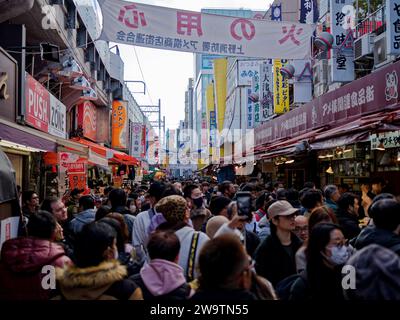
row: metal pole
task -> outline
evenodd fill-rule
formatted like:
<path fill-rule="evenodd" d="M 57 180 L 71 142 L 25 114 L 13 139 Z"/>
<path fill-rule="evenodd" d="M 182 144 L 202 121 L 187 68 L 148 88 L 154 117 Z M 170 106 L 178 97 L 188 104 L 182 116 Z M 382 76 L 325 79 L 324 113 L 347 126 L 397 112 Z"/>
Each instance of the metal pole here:
<path fill-rule="evenodd" d="M 166 128 L 165 123 L 165 116 L 163 116 L 163 125 L 164 135 L 165 137 L 165 132 Z"/>
<path fill-rule="evenodd" d="M 158 103 L 159 108 L 158 113 L 159 129 L 159 139 L 161 142 L 161 105 L 160 100 L 159 98 Z M 165 131 L 164 134 L 165 136 Z"/>

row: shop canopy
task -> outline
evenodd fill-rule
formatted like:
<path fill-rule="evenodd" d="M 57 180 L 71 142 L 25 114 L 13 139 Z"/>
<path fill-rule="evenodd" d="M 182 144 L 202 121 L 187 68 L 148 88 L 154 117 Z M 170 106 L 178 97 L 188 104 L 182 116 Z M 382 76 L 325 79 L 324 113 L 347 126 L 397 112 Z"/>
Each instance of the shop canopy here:
<path fill-rule="evenodd" d="M 303 141 L 307 141 L 311 139 L 320 132 L 324 130 L 324 128 L 320 128 L 310 132 L 300 135 L 296 137 L 277 142 L 273 144 L 269 144 L 260 146 L 255 148 L 256 160 L 265 159 L 280 155 L 289 155 L 296 152 L 296 145 Z"/>
<path fill-rule="evenodd" d="M 52 151 L 56 151 L 57 145 L 56 138 L 50 135 L 28 127 L 19 125 L 0 118 L 0 139 L 2 140 L 11 142 L 10 148 L 13 142 L 17 143 L 15 145 L 23 150 L 22 146 L 28 151 L 37 152 Z"/>
<path fill-rule="evenodd" d="M 255 148 L 256 160 L 271 158 L 280 155 L 284 155 L 288 156 L 294 154 L 297 150 L 296 146 L 303 141 L 306 141 L 311 149 L 318 150 L 326 149 L 358 142 L 367 141 L 371 132 L 400 130 L 400 111 L 382 112 L 367 115 L 344 125 L 330 128 L 328 126 L 316 129 L 301 135 L 271 144 L 262 145 Z"/>
<path fill-rule="evenodd" d="M 89 147 L 89 162 L 103 166 L 107 166 L 109 163 L 113 163 L 129 165 L 137 165 L 140 163 L 137 159 L 122 152 L 105 147 L 85 139 L 78 138 L 74 138 L 73 140 Z"/>
<path fill-rule="evenodd" d="M 109 162 L 114 162 L 122 164 L 131 165 L 139 165 L 139 160 L 134 157 L 131 156 L 119 151 L 113 150 L 113 156 L 110 160 L 109 158 Z"/>
<path fill-rule="evenodd" d="M 395 111 L 390 113 L 384 112 L 368 115 L 347 124 L 333 128 L 316 135 L 310 145 L 311 149 L 318 150 L 328 149 L 340 146 L 361 142 L 368 141 L 369 137 L 372 132 L 379 132 L 399 130 L 400 128 L 400 112 Z"/>

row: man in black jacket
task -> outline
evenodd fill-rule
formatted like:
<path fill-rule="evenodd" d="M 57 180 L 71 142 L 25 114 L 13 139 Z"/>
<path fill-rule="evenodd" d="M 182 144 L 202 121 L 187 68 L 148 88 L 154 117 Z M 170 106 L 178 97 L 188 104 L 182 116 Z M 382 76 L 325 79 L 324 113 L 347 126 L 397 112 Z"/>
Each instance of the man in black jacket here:
<path fill-rule="evenodd" d="M 361 232 L 354 242 L 355 249 L 359 250 L 371 244 L 377 244 L 392 250 L 400 256 L 400 203 L 393 199 L 382 199 L 372 204 L 370 210 L 370 214 L 373 218 L 374 224 L 367 227 Z"/>
<path fill-rule="evenodd" d="M 338 211 L 336 215 L 340 226 L 342 227 L 345 238 L 349 240 L 355 237 L 359 234 L 361 230 L 359 226 L 359 218 L 358 214 L 359 208 L 359 200 L 355 194 L 349 193 L 344 193 L 337 202 L 338 206 Z"/>
<path fill-rule="evenodd" d="M 271 234 L 260 244 L 255 253 L 255 267 L 258 275 L 263 276 L 275 286 L 278 282 L 291 275 L 296 273 L 295 254 L 303 242 L 293 233 L 295 226 L 295 217 L 299 210 L 291 206 L 289 202 L 284 200 L 276 202 L 269 207 L 268 214 L 271 220 Z"/>

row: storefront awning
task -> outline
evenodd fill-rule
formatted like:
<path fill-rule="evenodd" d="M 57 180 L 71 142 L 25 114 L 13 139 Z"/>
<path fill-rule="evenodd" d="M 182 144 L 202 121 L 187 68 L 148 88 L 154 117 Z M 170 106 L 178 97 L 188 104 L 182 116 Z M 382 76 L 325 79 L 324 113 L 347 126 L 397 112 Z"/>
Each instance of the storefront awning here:
<path fill-rule="evenodd" d="M 60 138 L 56 138 L 57 144 L 58 144 L 57 151 L 62 152 L 71 152 L 77 154 L 81 156 L 88 157 L 89 155 L 89 147 L 73 141 Z"/>
<path fill-rule="evenodd" d="M 129 165 L 139 165 L 140 161 L 136 158 L 119 151 L 113 150 L 113 156 L 110 160 L 109 158 L 109 162 L 113 163 L 114 162 Z"/>
<path fill-rule="evenodd" d="M 320 128 L 301 135 L 282 141 L 272 144 L 260 146 L 255 149 L 256 157 L 257 160 L 270 158 L 279 155 L 290 155 L 296 151 L 296 145 L 303 141 L 308 141 L 314 138 L 316 135 L 324 130 L 324 128 Z"/>
<path fill-rule="evenodd" d="M 89 162 L 103 166 L 108 166 L 108 163 L 113 163 L 129 165 L 137 165 L 140 163 L 138 159 L 119 151 L 108 148 L 87 140 L 78 138 L 74 138 L 73 140 L 78 143 L 88 146 L 90 150 L 89 155 Z"/>
<path fill-rule="evenodd" d="M 292 146 L 291 147 L 283 148 L 267 152 L 256 156 L 256 160 L 263 160 L 272 158 L 277 156 L 281 156 L 283 155 L 288 156 L 294 154 L 296 150 L 296 147 Z"/>
<path fill-rule="evenodd" d="M 43 151 L 56 151 L 57 144 L 56 142 L 56 138 L 50 135 L 43 132 L 24 126 L 2 119 L 0 119 L 0 139 L 16 143 L 19 145 L 25 146 L 28 151 L 36 152 Z M 29 148 L 34 148 L 30 150 Z"/>
<path fill-rule="evenodd" d="M 311 149 L 318 150 L 327 149 L 354 143 L 367 141 L 371 132 L 384 131 L 391 131 L 400 129 L 400 125 L 397 121 L 400 115 L 400 112 L 395 111 L 391 113 L 378 113 L 363 117 L 347 124 L 333 128 L 316 135 L 310 145 Z"/>

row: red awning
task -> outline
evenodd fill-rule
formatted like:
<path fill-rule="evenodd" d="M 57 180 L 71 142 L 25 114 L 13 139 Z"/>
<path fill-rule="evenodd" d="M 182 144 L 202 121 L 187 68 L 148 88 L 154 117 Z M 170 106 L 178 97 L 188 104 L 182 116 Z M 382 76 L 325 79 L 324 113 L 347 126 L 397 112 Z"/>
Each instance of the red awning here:
<path fill-rule="evenodd" d="M 70 140 L 80 143 L 89 147 L 90 149 L 91 150 L 97 154 L 106 158 L 107 154 L 107 150 L 108 148 L 87 140 L 85 139 L 77 138 L 73 138 Z"/>
<path fill-rule="evenodd" d="M 109 159 L 110 162 L 114 162 L 122 164 L 131 165 L 139 165 L 140 161 L 134 157 L 133 157 L 122 152 L 116 151 L 117 150 L 112 150 L 114 154 L 113 157 L 114 158 Z"/>
<path fill-rule="evenodd" d="M 84 145 L 89 146 L 90 150 L 94 152 L 98 155 L 108 160 L 108 162 L 113 163 L 129 165 L 139 165 L 140 161 L 136 158 L 119 151 L 105 147 L 90 141 L 84 139 L 76 138 L 71 139 L 73 140 Z"/>

